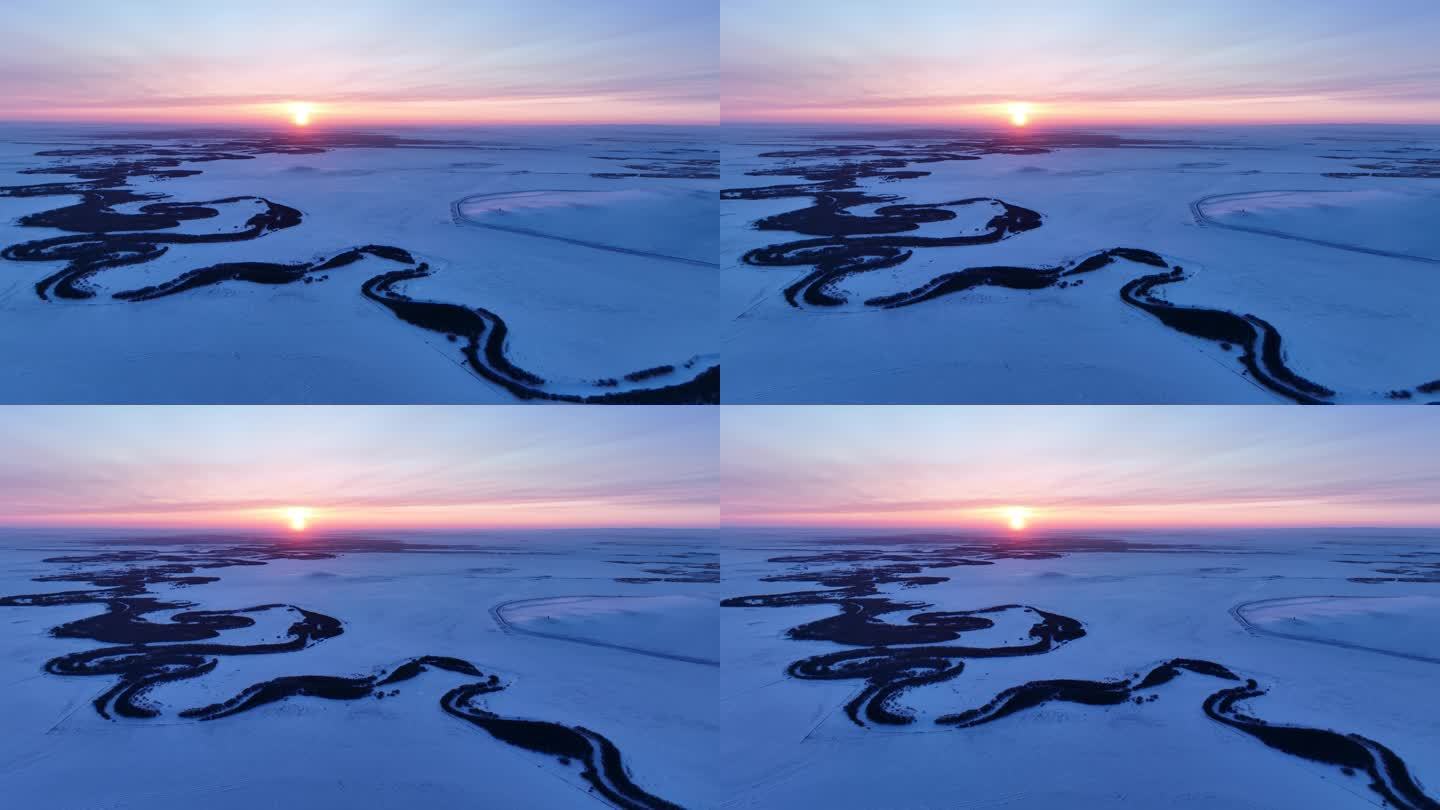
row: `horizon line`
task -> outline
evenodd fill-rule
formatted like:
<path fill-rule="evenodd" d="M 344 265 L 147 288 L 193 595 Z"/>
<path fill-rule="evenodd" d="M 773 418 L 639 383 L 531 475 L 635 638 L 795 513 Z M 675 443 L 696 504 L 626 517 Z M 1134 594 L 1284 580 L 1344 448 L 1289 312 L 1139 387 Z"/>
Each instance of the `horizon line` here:
<path fill-rule="evenodd" d="M 419 128 L 445 126 L 462 127 L 525 127 L 548 128 L 591 127 L 659 127 L 666 128 L 747 126 L 804 127 L 847 126 L 873 128 L 897 127 L 914 128 L 978 128 L 1020 133 L 1041 130 L 1063 130 L 1079 128 L 1268 128 L 1309 126 L 1322 127 L 1440 127 L 1440 119 L 1383 121 L 1379 120 L 1349 121 L 1320 120 L 1272 121 L 1218 121 L 1196 120 L 1156 121 L 1093 121 L 1033 122 L 1021 127 L 988 118 L 935 121 L 901 119 L 886 121 L 844 119 L 822 120 L 756 119 L 637 120 L 633 121 L 549 121 L 452 119 L 425 121 L 398 121 L 387 119 L 346 119 L 338 121 L 316 121 L 301 127 L 279 119 L 272 121 L 238 121 L 231 119 L 40 119 L 0 117 L 0 124 L 47 126 L 80 125 L 107 126 L 139 125 L 165 127 L 207 126 L 240 129 L 273 129 L 290 132 L 305 132 L 323 130 L 343 130 L 353 127 Z"/>
<path fill-rule="evenodd" d="M 175 533 L 182 532 L 272 533 L 290 537 L 303 537 L 317 534 L 355 532 L 462 532 L 485 531 L 671 531 L 717 530 L 722 527 L 714 525 L 646 525 L 624 526 L 602 525 L 589 526 L 569 525 L 546 526 L 524 525 L 457 526 L 379 526 L 371 527 L 349 526 L 311 526 L 301 531 L 288 530 L 280 526 L 255 526 L 153 525 L 85 525 L 63 524 L 14 524 L 0 523 L 0 532 L 53 531 L 105 532 L 110 531 Z"/>
<path fill-rule="evenodd" d="M 688 127 L 721 126 L 720 120 L 700 119 L 614 121 L 529 121 L 512 119 L 490 120 L 452 119 L 419 121 L 397 121 L 389 119 L 331 119 L 327 121 L 314 121 L 302 127 L 289 123 L 286 119 L 243 121 L 232 119 L 105 119 L 83 118 L 57 119 L 8 118 L 0 117 L 0 124 L 47 126 L 80 125 L 133 125 L 188 127 L 203 126 L 257 129 L 271 128 L 300 132 L 328 129 L 344 129 L 351 126 L 413 128 L 444 126 L 552 127 L 558 128 L 587 126 L 602 127 L 641 126 L 650 127 Z"/>
<path fill-rule="evenodd" d="M 897 119 L 892 122 L 869 119 L 747 119 L 722 120 L 721 126 L 739 125 L 748 126 L 803 126 L 928 127 L 943 128 L 949 126 L 980 127 L 1006 131 L 1023 132 L 1044 129 L 1065 129 L 1075 127 L 1095 128 L 1104 127 L 1120 128 L 1141 127 L 1278 127 L 1311 126 L 1335 127 L 1349 126 L 1440 126 L 1440 119 L 1380 121 L 1333 121 L 1329 120 L 1259 121 L 1254 122 L 1202 120 L 1146 121 L 1132 121 L 1122 122 L 1102 120 L 1090 121 L 1077 120 L 1055 122 L 1054 126 L 1042 121 L 1032 121 L 1021 128 L 990 117 L 941 121 Z"/>
<path fill-rule="evenodd" d="M 1380 531 L 1400 530 L 1407 531 L 1440 531 L 1440 524 L 1425 525 L 1315 524 L 1224 525 L 1176 525 L 1032 526 L 1016 531 L 1000 525 L 964 525 L 938 526 L 931 524 L 880 525 L 786 524 L 729 524 L 719 528 L 729 530 L 785 531 L 789 530 L 820 531 L 894 531 L 935 533 L 981 531 L 1020 537 L 1048 532 L 1158 531 L 1264 531 L 1268 530 L 1297 531 L 1331 530 Z"/>

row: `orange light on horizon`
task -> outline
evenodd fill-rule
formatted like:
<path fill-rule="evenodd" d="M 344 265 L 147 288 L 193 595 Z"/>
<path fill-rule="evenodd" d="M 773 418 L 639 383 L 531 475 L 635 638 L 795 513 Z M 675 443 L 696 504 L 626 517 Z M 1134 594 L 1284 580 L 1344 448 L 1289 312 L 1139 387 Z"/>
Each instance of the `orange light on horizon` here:
<path fill-rule="evenodd" d="M 233 125 L 268 127 L 278 124 L 298 129 L 316 126 L 370 127 L 375 126 L 522 126 L 545 125 L 570 126 L 626 124 L 693 126 L 716 126 L 720 117 L 707 101 L 679 106 L 584 97 L 560 99 L 530 97 L 448 100 L 367 100 L 344 97 L 332 98 L 325 89 L 317 88 L 309 99 L 237 103 L 190 104 L 174 106 L 116 105 L 111 107 L 22 105 L 0 96 L 0 120 L 126 124 L 147 123 L 186 126 Z"/>
<path fill-rule="evenodd" d="M 287 512 L 291 530 L 297 532 L 306 530 L 308 524 L 309 510 L 302 508 L 291 508 Z"/>
<path fill-rule="evenodd" d="M 1030 510 L 1022 507 L 1013 507 L 1006 510 L 1009 527 L 1012 531 L 1022 531 L 1027 527 Z"/>
<path fill-rule="evenodd" d="M 312 105 L 302 102 L 297 102 L 289 105 L 292 120 L 295 125 L 302 127 L 308 126 L 310 122 L 313 109 Z"/>
<path fill-rule="evenodd" d="M 1008 111 L 1010 118 L 1012 124 L 1017 127 L 1025 127 L 1028 123 L 1032 108 L 1030 104 L 1026 103 L 1013 103 L 1008 106 Z"/>

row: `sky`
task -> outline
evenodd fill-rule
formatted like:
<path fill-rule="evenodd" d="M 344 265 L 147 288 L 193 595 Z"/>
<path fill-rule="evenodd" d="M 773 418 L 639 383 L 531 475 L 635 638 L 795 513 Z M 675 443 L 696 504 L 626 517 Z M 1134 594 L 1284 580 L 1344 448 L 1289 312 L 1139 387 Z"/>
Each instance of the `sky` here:
<path fill-rule="evenodd" d="M 11 406 L 0 409 L 0 526 L 121 528 L 288 529 L 291 508 L 307 509 L 307 529 L 609 528 L 714 526 L 718 517 L 717 418 L 714 409 L 661 407 L 428 407 Z"/>
<path fill-rule="evenodd" d="M 1010 0 L 1001 4 L 968 0 L 907 0 L 897 3 L 820 0 L 722 0 L 721 49 L 724 121 L 915 123 L 1005 122 L 1010 103 L 1031 104 L 1031 124 L 1321 123 L 1440 123 L 1440 62 L 1434 56 L 1440 24 L 1440 4 L 1432 0 L 1209 0 L 1197 3 L 1155 3 L 1150 0 Z"/>
<path fill-rule="evenodd" d="M 1024 509 L 1026 531 L 1046 529 L 1333 527 L 1440 527 L 1440 416 L 1433 408 L 1240 406 L 1210 407 L 1027 406 L 985 408 L 828 406 L 816 408 L 726 407 L 721 422 L 722 522 L 728 526 L 1007 528 L 1014 509 Z"/>
<path fill-rule="evenodd" d="M 239 3 L 150 0 L 123 3 L 106 0 L 4 0 L 5 47 L 0 52 L 0 120 L 132 122 L 251 123 L 287 120 L 291 103 L 312 104 L 314 125 L 372 123 L 395 124 L 480 123 L 716 123 L 718 115 L 718 8 L 716 0 L 628 0 L 620 6 L 583 0 L 303 0 L 249 0 Z"/>

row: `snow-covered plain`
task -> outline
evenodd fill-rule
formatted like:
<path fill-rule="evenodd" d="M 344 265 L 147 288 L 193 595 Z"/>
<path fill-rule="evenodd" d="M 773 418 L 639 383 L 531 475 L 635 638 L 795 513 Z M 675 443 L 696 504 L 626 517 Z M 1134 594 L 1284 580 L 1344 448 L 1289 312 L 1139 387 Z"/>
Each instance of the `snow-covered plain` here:
<path fill-rule="evenodd" d="M 895 535 L 891 533 L 733 530 L 723 539 L 722 566 L 725 598 L 843 588 L 836 579 L 820 585 L 795 575 L 873 570 L 908 556 L 940 555 L 961 545 L 992 564 L 918 568 L 917 577 L 946 577 L 942 582 L 881 584 L 876 595 L 909 605 L 874 621 L 914 629 L 919 614 L 1020 604 L 1083 622 L 1084 635 L 1034 655 L 966 658 L 959 676 L 902 691 L 886 705 L 914 713 L 911 725 L 855 724 L 844 712 L 847 702 L 862 694 L 864 679 L 813 680 L 787 675 L 787 666 L 807 658 L 862 648 L 819 639 L 788 639 L 787 630 L 841 613 L 835 604 L 721 608 L 722 790 L 732 808 L 1055 808 L 1170 807 L 1221 810 L 1288 807 L 1365 808 L 1382 806 L 1365 775 L 1282 752 L 1205 715 L 1205 698 L 1236 683 L 1190 671 L 1114 706 L 1051 701 L 971 727 L 938 725 L 935 718 L 981 706 L 1007 689 L 1042 679 L 1112 680 L 1132 677 L 1178 657 L 1215 662 L 1267 691 L 1242 703 L 1243 711 L 1266 721 L 1361 734 L 1392 749 L 1432 800 L 1440 796 L 1440 715 L 1431 699 L 1437 664 L 1368 650 L 1276 637 L 1247 629 L 1230 611 L 1238 605 L 1269 599 L 1327 597 L 1328 611 L 1309 601 L 1308 631 L 1321 640 L 1364 638 L 1369 645 L 1440 655 L 1433 629 L 1440 616 L 1440 557 L 1433 532 L 1241 532 L 1122 535 L 1133 546 L 1080 552 L 1069 547 L 1087 537 Z M 1010 610 L 995 614 L 994 627 L 963 632 L 952 646 L 997 647 L 1029 644 L 1033 612 Z M 1414 581 L 1355 582 L 1397 565 L 1412 571 Z M 858 554 L 852 561 L 813 561 L 815 555 Z M 1049 558 L 1005 558 L 1000 555 L 1042 552 Z M 1357 598 L 1345 612 L 1333 606 L 1347 597 Z"/>
<path fill-rule="evenodd" d="M 1184 270 L 1184 280 L 1158 288 L 1154 295 L 1173 304 L 1257 316 L 1279 331 L 1284 364 L 1297 375 L 1332 391 L 1323 402 L 1406 402 L 1440 401 L 1440 318 L 1440 246 L 1432 223 L 1440 216 L 1440 131 L 1433 127 L 1287 127 L 1119 131 L 1085 134 L 1164 143 L 1045 146 L 1056 132 L 962 133 L 735 126 L 723 134 L 721 215 L 724 395 L 726 402 L 1227 403 L 1288 401 L 1245 371 L 1240 347 L 1178 331 L 1120 299 L 1123 285 L 1155 269 L 1124 260 L 1079 277 L 1084 284 L 1025 289 L 986 284 L 909 307 L 885 309 L 864 304 L 868 299 L 916 289 L 943 274 L 980 266 L 1053 267 L 1117 246 L 1153 251 Z M 884 205 L 927 205 L 971 198 L 992 198 L 1035 211 L 1044 218 L 1040 226 L 987 244 L 910 247 L 908 260 L 849 275 L 834 286 L 846 303 L 836 306 L 791 306 L 783 292 L 814 269 L 814 265 L 767 266 L 742 260 L 752 250 L 818 237 L 815 231 L 755 228 L 757 221 L 808 207 L 818 198 L 804 194 L 756 197 L 749 189 L 795 184 L 821 191 L 845 190 L 894 199 L 844 209 L 852 217 L 872 217 Z M 971 235 L 983 230 L 992 203 L 955 210 L 956 219 L 925 222 L 897 237 Z M 1002 147 L 964 153 L 977 159 L 914 160 L 918 153 L 963 136 Z M 802 172 L 804 168 L 873 166 L 851 175 Z M 849 239 L 866 239 L 872 233 L 851 229 Z"/>
<path fill-rule="evenodd" d="M 1435 628 L 1440 620 L 1440 595 L 1382 596 L 1351 596 L 1314 596 L 1263 600 L 1245 605 L 1236 610 L 1237 616 L 1259 631 L 1293 639 L 1360 648 L 1402 656 L 1425 658 L 1440 664 L 1440 652 L 1433 637 Z"/>
<path fill-rule="evenodd" d="M 495 608 L 496 617 L 518 632 L 597 646 L 622 646 L 646 654 L 718 665 L 718 636 L 695 632 L 714 621 L 715 600 L 685 596 L 665 596 L 579 596 L 518 600 Z M 646 626 L 645 640 L 638 642 L 628 636 L 635 622 Z"/>
<path fill-rule="evenodd" d="M 714 191 L 647 189 L 618 191 L 590 190 L 544 190 L 474 195 L 458 204 L 457 213 L 471 223 L 493 228 L 550 235 L 558 239 L 606 246 L 619 230 L 627 235 L 620 249 L 685 259 L 697 266 L 715 266 L 718 251 L 717 232 L 714 219 L 696 215 L 696 208 L 714 208 L 716 201 Z M 633 227 L 638 223 L 647 223 L 646 229 Z"/>
<path fill-rule="evenodd" d="M 103 719 L 90 702 L 114 684 L 113 676 L 58 676 L 43 671 L 47 660 L 104 645 L 89 639 L 51 637 L 56 626 L 105 612 L 102 604 L 0 606 L 0 716 L 0 796 L 28 796 L 56 808 L 231 808 L 598 807 L 606 804 L 579 775 L 579 765 L 507 744 L 441 710 L 442 694 L 476 678 L 434 669 L 385 689 L 385 697 L 338 701 L 299 695 L 211 721 L 181 718 L 178 711 L 222 701 L 263 680 L 293 675 L 371 676 L 420 655 L 458 657 L 499 678 L 505 688 L 478 698 L 477 704 L 500 715 L 584 727 L 614 742 L 634 783 L 653 796 L 684 807 L 715 806 L 716 692 L 720 668 L 624 649 L 625 645 L 682 653 L 716 647 L 717 558 L 712 537 L 703 531 L 493 533 L 397 536 L 408 548 L 345 551 L 330 559 L 276 559 L 254 565 L 199 570 L 219 582 L 151 586 L 155 598 L 193 602 L 192 610 L 228 610 L 280 602 L 341 620 L 344 632 L 295 652 L 220 656 L 213 672 L 153 687 L 147 699 L 161 711 L 152 719 Z M 281 550 L 318 550 L 357 538 L 342 536 L 304 540 L 229 536 L 198 543 L 175 537 L 148 537 L 138 545 L 127 535 L 9 532 L 0 544 L 0 597 L 88 589 L 89 584 L 32 581 L 37 577 L 126 566 L 113 563 L 44 563 L 46 558 L 146 549 L 175 554 L 255 542 Z M 565 619 L 612 643 L 607 648 L 513 632 L 492 616 L 493 607 L 518 600 L 560 600 L 578 594 L 642 603 L 646 609 L 596 610 Z M 289 610 L 258 612 L 255 626 L 223 631 L 217 641 L 235 646 L 280 641 L 298 614 Z M 169 624 L 176 609 L 147 615 L 149 622 Z"/>
<path fill-rule="evenodd" d="M 415 328 L 361 294 L 361 283 L 398 265 L 372 255 L 301 283 L 263 284 L 229 281 L 162 298 L 129 303 L 110 295 L 174 279 L 187 271 L 224 262 L 313 262 L 362 244 L 392 245 L 408 251 L 433 272 L 402 283 L 406 296 L 486 309 L 506 321 L 508 359 L 547 380 L 549 390 L 564 394 L 595 393 L 593 380 L 620 379 L 635 371 L 673 365 L 680 369 L 646 382 L 667 386 L 718 362 L 715 229 L 718 180 L 672 169 L 687 160 L 714 162 L 713 135 L 702 128 L 599 128 L 412 129 L 388 134 L 450 145 L 342 146 L 317 154 L 258 154 L 249 159 L 183 163 L 179 169 L 201 171 L 189 177 L 132 177 L 125 188 L 182 202 L 257 196 L 302 212 L 302 222 L 243 241 L 173 245 L 152 261 L 106 269 L 87 281 L 96 296 L 85 300 L 41 300 L 34 285 L 65 265 L 57 261 L 0 261 L 0 370 L 0 402 L 394 402 L 516 402 L 513 393 L 470 372 L 459 344 L 441 333 Z M 122 140 L 110 137 L 115 129 L 8 127 L 0 130 L 0 188 L 73 181 L 69 176 L 21 174 L 30 169 L 147 159 L 155 155 L 41 157 L 38 152 L 145 143 L 161 149 L 222 139 L 161 130 Z M 532 234 L 473 227 L 452 206 L 472 195 L 519 194 L 569 188 L 585 201 L 515 212 Z M 80 195 L 0 196 L 0 247 L 66 235 L 57 228 L 20 226 L 19 218 L 79 202 Z M 163 233 L 227 233 L 243 229 L 254 201 L 214 205 L 219 216 L 183 222 Z M 665 252 L 690 262 L 544 237 L 552 233 L 637 251 Z M 115 205 L 116 212 L 135 214 L 142 202 Z M 321 130 L 288 138 L 326 138 Z"/>

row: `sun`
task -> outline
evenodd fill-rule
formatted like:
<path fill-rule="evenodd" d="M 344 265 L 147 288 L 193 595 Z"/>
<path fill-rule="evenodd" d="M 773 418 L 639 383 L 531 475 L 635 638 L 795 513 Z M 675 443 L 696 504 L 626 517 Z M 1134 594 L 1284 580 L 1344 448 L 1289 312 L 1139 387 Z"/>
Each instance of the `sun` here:
<path fill-rule="evenodd" d="M 1008 106 L 1008 111 L 1010 118 L 1012 124 L 1017 127 L 1023 127 L 1028 124 L 1031 111 L 1031 105 L 1027 103 L 1013 103 Z"/>
<path fill-rule="evenodd" d="M 1030 510 L 1022 507 L 1013 507 L 1006 510 L 1006 515 L 1008 519 L 1009 527 L 1012 531 L 1019 531 L 1024 530 L 1027 526 Z"/>
<path fill-rule="evenodd" d="M 289 104 L 289 109 L 293 123 L 298 126 L 304 127 L 309 125 L 313 108 L 311 104 L 300 102 Z"/>
<path fill-rule="evenodd" d="M 294 531 L 304 531 L 307 527 L 309 514 L 309 510 L 302 508 L 292 508 L 287 511 L 290 527 Z"/>

